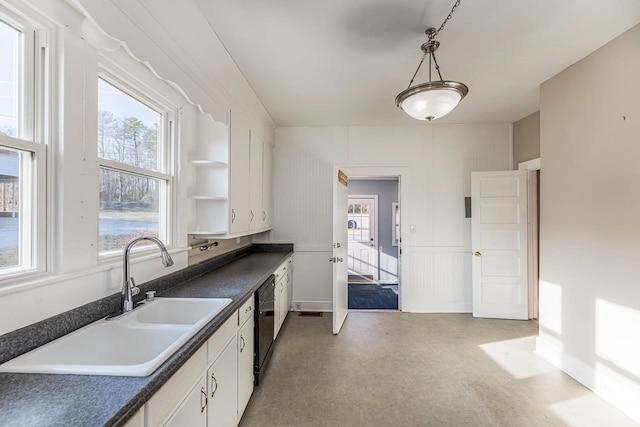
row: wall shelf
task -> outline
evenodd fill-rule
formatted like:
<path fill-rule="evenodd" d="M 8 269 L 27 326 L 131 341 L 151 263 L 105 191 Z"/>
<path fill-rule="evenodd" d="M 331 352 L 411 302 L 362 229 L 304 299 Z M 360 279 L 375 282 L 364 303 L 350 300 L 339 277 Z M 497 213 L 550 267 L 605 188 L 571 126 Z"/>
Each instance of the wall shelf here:
<path fill-rule="evenodd" d="M 196 166 L 202 166 L 217 167 L 224 168 L 228 167 L 228 163 L 226 162 L 219 161 L 215 160 L 201 159 L 191 159 L 187 162 Z"/>
<path fill-rule="evenodd" d="M 226 197 L 207 195 L 189 195 L 188 197 L 189 199 L 198 200 L 220 201 L 226 201 L 229 199 Z"/>

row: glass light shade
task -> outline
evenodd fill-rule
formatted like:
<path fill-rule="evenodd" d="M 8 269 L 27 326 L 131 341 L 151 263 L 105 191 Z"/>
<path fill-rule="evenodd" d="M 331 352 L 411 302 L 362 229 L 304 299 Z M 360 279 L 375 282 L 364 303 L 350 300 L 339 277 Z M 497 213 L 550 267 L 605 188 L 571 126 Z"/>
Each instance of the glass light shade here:
<path fill-rule="evenodd" d="M 432 120 L 437 119 L 451 112 L 466 95 L 469 92 L 467 86 L 461 83 L 448 81 L 438 81 L 417 85 L 407 89 L 399 94 L 396 99 L 396 104 L 412 117 L 419 120 Z"/>

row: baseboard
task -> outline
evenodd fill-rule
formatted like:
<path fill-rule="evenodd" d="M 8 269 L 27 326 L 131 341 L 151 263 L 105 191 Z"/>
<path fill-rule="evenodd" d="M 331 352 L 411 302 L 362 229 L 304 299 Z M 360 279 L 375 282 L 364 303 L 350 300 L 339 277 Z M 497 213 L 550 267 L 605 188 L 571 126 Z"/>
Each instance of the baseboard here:
<path fill-rule="evenodd" d="M 539 336 L 536 340 L 536 353 L 556 367 L 569 375 L 620 410 L 635 421 L 640 423 L 640 408 L 636 403 L 640 401 L 640 384 L 629 379 L 603 364 L 597 363 L 595 367 L 564 351 L 561 345 Z"/>
<path fill-rule="evenodd" d="M 291 311 L 313 311 L 328 312 L 332 312 L 333 308 L 333 304 L 332 300 L 300 300 L 296 301 L 293 301 L 291 305 Z"/>
<path fill-rule="evenodd" d="M 412 304 L 414 307 L 405 307 L 409 304 L 403 304 L 401 299 L 401 308 L 403 312 L 420 313 L 472 313 L 472 304 L 464 302 L 436 303 L 438 304 Z"/>

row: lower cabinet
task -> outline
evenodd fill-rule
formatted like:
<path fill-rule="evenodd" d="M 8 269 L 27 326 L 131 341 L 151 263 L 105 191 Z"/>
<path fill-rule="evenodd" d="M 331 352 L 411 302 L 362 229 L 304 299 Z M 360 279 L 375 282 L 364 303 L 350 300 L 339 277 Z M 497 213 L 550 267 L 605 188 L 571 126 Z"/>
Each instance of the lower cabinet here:
<path fill-rule="evenodd" d="M 169 427 L 182 427 L 186 426 L 195 427 L 207 427 L 207 396 L 205 378 L 201 377 L 178 408 L 174 412 L 164 426 Z"/>
<path fill-rule="evenodd" d="M 208 405 L 207 427 L 229 427 L 236 426 L 238 422 L 238 408 L 237 401 L 238 377 L 240 373 L 238 370 L 238 361 L 237 344 L 235 336 L 228 343 L 220 355 L 213 364 L 207 371 L 208 391 L 209 400 Z"/>
<path fill-rule="evenodd" d="M 165 384 L 144 406 L 144 425 L 151 427 L 159 426 L 186 427 L 208 427 L 217 426 L 232 427 L 237 426 L 253 392 L 254 323 L 253 318 L 254 300 L 253 295 L 214 334 Z M 130 425 L 140 426 L 139 420 Z"/>
<path fill-rule="evenodd" d="M 293 268 L 292 257 L 289 257 L 274 273 L 276 277 L 276 281 L 274 293 L 274 339 L 276 338 L 287 316 L 291 302 L 293 274 Z"/>
<path fill-rule="evenodd" d="M 254 383 L 253 367 L 254 365 L 254 321 L 252 315 L 244 324 L 238 332 L 238 409 L 237 422 L 240 419 L 249 401 L 253 391 Z"/>

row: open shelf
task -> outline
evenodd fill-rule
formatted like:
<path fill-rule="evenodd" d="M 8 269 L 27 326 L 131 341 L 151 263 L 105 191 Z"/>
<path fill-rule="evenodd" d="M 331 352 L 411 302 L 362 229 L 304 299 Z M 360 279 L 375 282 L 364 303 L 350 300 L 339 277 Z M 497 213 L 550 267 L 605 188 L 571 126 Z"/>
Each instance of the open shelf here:
<path fill-rule="evenodd" d="M 191 159 L 187 161 L 189 162 L 188 163 L 198 166 L 220 167 L 221 168 L 228 167 L 228 164 L 225 162 L 213 160 L 203 159 Z"/>
<path fill-rule="evenodd" d="M 199 200 L 222 201 L 226 201 L 229 199 L 226 197 L 207 195 L 188 195 L 188 199 Z"/>

